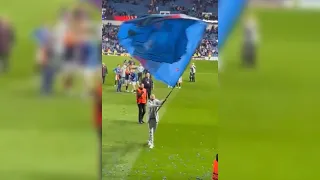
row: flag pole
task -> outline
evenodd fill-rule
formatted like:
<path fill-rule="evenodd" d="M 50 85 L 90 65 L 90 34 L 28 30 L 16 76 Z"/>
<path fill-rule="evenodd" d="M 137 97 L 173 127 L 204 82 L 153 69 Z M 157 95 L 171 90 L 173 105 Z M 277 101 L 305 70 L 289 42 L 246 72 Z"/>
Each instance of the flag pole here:
<path fill-rule="evenodd" d="M 160 107 L 159 105 L 159 109 L 158 107 L 157 111 L 158 112 L 167 100 L 175 88 L 176 87 L 172 87 L 172 88 L 162 103 Z"/>

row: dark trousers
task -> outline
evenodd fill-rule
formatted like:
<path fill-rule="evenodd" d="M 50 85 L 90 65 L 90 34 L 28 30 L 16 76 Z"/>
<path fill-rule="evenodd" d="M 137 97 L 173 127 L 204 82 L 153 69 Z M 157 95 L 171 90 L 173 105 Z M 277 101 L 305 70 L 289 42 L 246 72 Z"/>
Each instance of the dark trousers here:
<path fill-rule="evenodd" d="M 242 62 L 243 66 L 248 67 L 254 67 L 256 64 L 256 48 L 254 44 L 246 43 L 245 43 L 242 50 L 243 51 L 242 54 L 243 52 L 242 58 Z"/>
<path fill-rule="evenodd" d="M 55 70 L 53 67 L 42 67 L 42 85 L 41 90 L 43 94 L 50 94 L 52 92 L 54 80 Z"/>
<path fill-rule="evenodd" d="M 121 92 L 122 82 L 123 82 L 122 79 L 119 79 L 117 83 L 118 83 L 117 88 L 116 92 L 117 90 L 117 92 Z"/>
<path fill-rule="evenodd" d="M 7 72 L 9 67 L 9 57 L 8 53 L 0 53 L 0 73 L 3 72 Z"/>
<path fill-rule="evenodd" d="M 139 103 L 138 106 L 138 117 L 139 123 L 142 123 L 143 121 L 144 116 L 146 112 L 146 104 L 144 103 Z"/>
<path fill-rule="evenodd" d="M 144 74 L 141 72 L 139 72 L 138 75 L 138 81 L 141 81 L 142 80 L 142 76 Z"/>
<path fill-rule="evenodd" d="M 148 100 L 149 100 L 152 93 L 152 89 L 151 88 L 147 88 L 146 90 L 147 92 L 147 96 Z"/>
<path fill-rule="evenodd" d="M 102 81 L 104 85 L 105 82 L 105 77 L 107 76 L 102 76 Z"/>
<path fill-rule="evenodd" d="M 195 82 L 196 78 L 195 80 L 196 76 L 195 73 L 190 73 L 189 78 L 190 82 Z"/>

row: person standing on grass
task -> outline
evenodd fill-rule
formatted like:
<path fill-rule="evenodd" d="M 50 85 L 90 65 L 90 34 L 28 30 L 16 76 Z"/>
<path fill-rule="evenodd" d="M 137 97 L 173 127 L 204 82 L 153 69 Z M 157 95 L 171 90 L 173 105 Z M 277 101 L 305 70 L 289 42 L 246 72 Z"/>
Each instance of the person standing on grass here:
<path fill-rule="evenodd" d="M 106 77 L 108 73 L 107 67 L 103 62 L 102 67 L 102 79 L 103 85 L 105 82 L 105 77 Z"/>
<path fill-rule="evenodd" d="M 216 157 L 213 164 L 213 175 L 212 180 L 218 180 L 218 154 L 216 154 Z"/>
<path fill-rule="evenodd" d="M 192 65 L 190 67 L 190 73 L 189 78 L 190 82 L 195 82 L 196 74 L 196 67 L 194 63 L 192 63 Z"/>
<path fill-rule="evenodd" d="M 149 111 L 148 118 L 149 132 L 149 136 L 148 145 L 150 149 L 154 148 L 154 134 L 156 131 L 158 124 L 159 120 L 159 116 L 158 112 L 159 108 L 163 103 L 164 102 L 157 99 L 156 98 L 154 94 L 152 94 L 151 96 L 150 94 L 150 98 L 148 101 L 148 113 Z"/>
<path fill-rule="evenodd" d="M 182 80 L 182 76 L 181 76 L 178 81 L 177 86 L 177 88 L 181 89 Z"/>
<path fill-rule="evenodd" d="M 148 99 L 150 99 L 150 96 L 152 92 L 154 85 L 153 86 L 153 81 L 150 76 L 150 73 L 146 73 L 146 75 L 142 80 L 142 82 L 144 85 L 145 90 L 146 88 L 147 94 Z"/>
<path fill-rule="evenodd" d="M 130 70 L 129 66 L 127 66 L 125 72 L 125 77 L 124 82 L 126 90 L 126 92 L 129 92 L 128 87 L 129 87 L 130 73 L 131 73 Z"/>
<path fill-rule="evenodd" d="M 252 15 L 247 17 L 244 26 L 244 41 L 242 47 L 242 63 L 244 67 L 253 68 L 255 67 L 256 63 L 256 54 L 258 42 L 258 31 L 257 24 L 255 19 Z"/>
<path fill-rule="evenodd" d="M 138 89 L 137 88 L 136 96 L 136 100 L 138 108 L 138 121 L 141 125 L 142 124 L 144 123 L 143 119 L 146 111 L 147 95 L 147 92 L 145 88 L 144 89 L 144 84 L 142 83 L 140 83 L 140 85 Z"/>
<path fill-rule="evenodd" d="M 174 88 L 175 87 L 181 89 L 182 80 L 182 76 L 181 76 L 178 81 L 174 87 L 170 86 L 167 87 L 169 88 Z"/>
<path fill-rule="evenodd" d="M 127 66 L 125 62 L 121 68 L 120 73 L 121 77 L 120 75 L 121 79 L 120 80 L 121 82 L 120 91 L 122 86 L 125 82 L 126 74 L 126 72 Z"/>
<path fill-rule="evenodd" d="M 7 19 L 3 18 L 0 17 L 0 73 L 5 72 L 7 72 L 9 69 L 9 58 L 15 39 L 14 33 L 13 29 Z"/>
<path fill-rule="evenodd" d="M 42 86 L 41 87 L 41 93 L 44 95 L 48 95 L 52 93 L 53 86 L 55 73 L 56 69 L 55 64 L 55 54 L 53 42 L 53 38 L 48 34 L 41 47 L 40 48 L 39 52 L 41 52 L 40 56 L 38 57 L 40 58 L 39 60 L 41 68 L 41 73 L 42 77 L 41 81 Z"/>
<path fill-rule="evenodd" d="M 122 92 L 121 88 L 122 86 L 122 84 L 121 75 L 119 74 L 120 75 L 116 75 L 117 84 L 116 86 L 117 88 L 116 87 L 116 92 Z"/>
<path fill-rule="evenodd" d="M 119 63 L 117 66 L 113 71 L 115 74 L 115 79 L 114 86 L 116 87 L 118 83 L 120 74 L 121 73 L 121 69 Z"/>
<path fill-rule="evenodd" d="M 137 73 L 136 75 L 135 70 L 132 69 L 130 75 L 130 83 L 132 86 L 132 91 L 131 92 L 135 93 L 136 92 L 137 78 Z"/>
<path fill-rule="evenodd" d="M 141 82 L 142 81 L 142 77 L 144 70 L 144 68 L 141 63 L 137 68 L 138 74 L 138 81 Z"/>

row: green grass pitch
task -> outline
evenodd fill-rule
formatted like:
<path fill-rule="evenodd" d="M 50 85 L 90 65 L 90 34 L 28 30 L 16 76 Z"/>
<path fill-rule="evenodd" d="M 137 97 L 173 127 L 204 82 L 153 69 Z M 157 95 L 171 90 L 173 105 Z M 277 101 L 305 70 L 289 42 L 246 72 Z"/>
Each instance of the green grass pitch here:
<path fill-rule="evenodd" d="M 114 74 L 111 71 L 103 87 L 103 146 L 102 150 L 103 164 L 102 170 L 103 174 L 103 179 L 107 180 L 128 179 L 132 180 L 161 179 L 173 179 L 180 180 L 201 178 L 202 179 L 210 179 L 212 174 L 212 163 L 216 152 L 217 142 L 217 125 L 218 85 L 217 62 L 203 61 L 194 61 L 197 67 L 197 83 L 188 83 L 188 68 L 183 77 L 184 82 L 181 89 L 175 89 L 164 106 L 160 111 L 160 120 L 159 127 L 155 136 L 155 148 L 151 150 L 145 146 L 148 138 L 148 129 L 146 124 L 142 125 L 138 124 L 137 115 L 137 107 L 135 101 L 135 95 L 131 93 L 116 93 L 113 86 L 114 80 Z M 108 66 L 110 71 L 118 64 L 123 63 L 124 57 L 103 56 L 103 61 Z M 154 92 L 159 99 L 166 97 L 170 90 L 162 82 L 156 82 Z"/>
<path fill-rule="evenodd" d="M 17 38 L 16 45 L 12 53 L 10 74 L 0 76 L 0 152 L 0 179 L 15 180 L 60 180 L 64 179 L 77 180 L 93 180 L 97 179 L 98 166 L 97 145 L 96 135 L 92 127 L 92 108 L 89 103 L 85 102 L 79 98 L 67 97 L 61 94 L 59 86 L 57 86 L 57 95 L 51 98 L 43 98 L 39 96 L 39 80 L 34 72 L 35 52 L 35 45 L 31 37 L 32 31 L 43 23 L 53 24 L 57 17 L 59 8 L 62 6 L 70 7 L 76 1 L 70 0 L 54 0 L 50 1 L 34 0 L 23 1 L 17 0 L 12 0 L 8 1 L 1 1 L 0 10 L 0 16 L 3 15 L 10 19 L 17 33 Z"/>
<path fill-rule="evenodd" d="M 221 90 L 219 108 L 219 150 L 220 154 L 219 171 L 221 178 L 230 180 L 239 179 L 252 180 L 319 179 L 319 174 L 317 170 L 319 159 L 319 111 L 319 62 L 320 28 L 319 23 L 320 13 L 316 10 L 280 9 L 260 9 L 252 11 L 257 15 L 260 32 L 260 44 L 258 49 L 257 68 L 248 70 L 240 69 L 242 40 L 243 35 L 239 24 L 232 34 L 219 56 L 225 64 L 225 73 L 219 73 L 219 81 L 221 85 Z"/>

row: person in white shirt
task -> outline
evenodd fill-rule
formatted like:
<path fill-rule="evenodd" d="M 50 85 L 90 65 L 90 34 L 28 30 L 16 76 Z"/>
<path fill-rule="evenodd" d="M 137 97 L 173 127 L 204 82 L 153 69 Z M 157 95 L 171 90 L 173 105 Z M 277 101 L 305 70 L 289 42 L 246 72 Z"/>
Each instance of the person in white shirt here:
<path fill-rule="evenodd" d="M 144 68 L 141 63 L 137 68 L 138 74 L 138 81 L 141 81 L 142 79 L 143 74 L 144 70 Z"/>
<path fill-rule="evenodd" d="M 121 84 L 123 84 L 125 83 L 126 70 L 127 68 L 126 64 L 122 64 L 124 65 L 121 67 L 121 74 L 120 72 L 121 80 L 120 78 Z"/>
<path fill-rule="evenodd" d="M 55 27 L 54 29 L 55 35 L 54 33 L 55 44 L 55 48 L 56 54 L 59 58 L 63 58 L 63 56 L 65 48 L 64 38 L 67 30 L 67 26 L 69 22 L 70 16 L 69 12 L 67 10 L 63 9 L 62 8 L 61 13 L 58 22 Z"/>
<path fill-rule="evenodd" d="M 194 63 L 192 63 L 191 67 L 190 65 L 190 70 L 189 81 L 191 82 L 195 82 L 196 78 L 196 67 Z"/>
<path fill-rule="evenodd" d="M 245 23 L 244 24 L 244 38 L 242 46 L 242 62 L 245 67 L 254 67 L 256 63 L 256 51 L 258 43 L 258 29 L 256 21 L 253 15 L 249 15 L 246 19 Z"/>
<path fill-rule="evenodd" d="M 154 134 L 156 131 L 159 121 L 159 116 L 158 112 L 159 108 L 163 103 L 164 102 L 157 99 L 156 98 L 154 94 L 151 94 L 150 98 L 147 105 L 149 111 L 147 112 L 149 113 L 148 116 L 149 132 L 149 136 L 148 145 L 150 149 L 154 148 Z"/>

